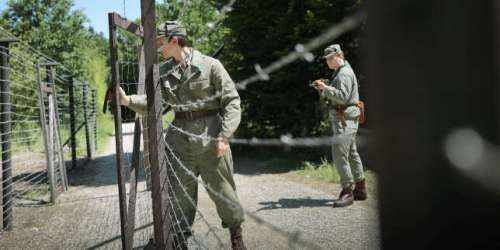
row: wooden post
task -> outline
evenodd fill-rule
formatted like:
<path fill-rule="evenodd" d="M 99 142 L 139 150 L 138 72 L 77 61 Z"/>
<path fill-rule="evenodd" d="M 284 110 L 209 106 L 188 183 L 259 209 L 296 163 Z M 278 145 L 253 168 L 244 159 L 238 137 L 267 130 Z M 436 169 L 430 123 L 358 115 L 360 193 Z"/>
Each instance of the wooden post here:
<path fill-rule="evenodd" d="M 52 107 L 53 123 L 52 128 L 53 126 L 54 139 L 54 148 L 57 149 L 57 154 L 53 156 L 56 157 L 58 161 L 56 168 L 58 169 L 60 174 L 59 178 L 61 179 L 63 191 L 67 190 L 68 183 L 66 167 L 64 159 L 64 153 L 62 145 L 62 139 L 60 133 L 60 123 L 57 98 L 57 92 L 55 88 L 55 70 L 54 66 L 59 65 L 56 63 L 45 63 L 46 68 L 47 82 L 47 87 L 53 91 L 48 92 L 48 100 L 52 103 L 48 108 Z"/>
<path fill-rule="evenodd" d="M 92 119 L 93 145 L 92 150 L 94 155 L 96 153 L 98 145 L 97 134 L 97 113 L 96 93 L 96 89 L 92 89 L 91 92 L 91 98 L 92 112 L 91 110 L 92 115 Z"/>
<path fill-rule="evenodd" d="M 131 166 L 130 170 L 129 193 L 128 211 L 127 220 L 128 218 L 127 225 L 126 240 L 128 241 L 127 246 L 133 246 L 133 240 L 135 225 L 135 214 L 136 200 L 139 170 L 140 166 L 140 162 L 141 126 L 140 119 L 138 115 L 136 115 L 135 121 L 133 143 L 133 149 Z"/>
<path fill-rule="evenodd" d="M 117 36 L 116 31 L 116 26 L 114 23 L 114 17 L 113 13 L 108 13 L 109 29 L 109 39 L 111 59 L 112 79 L 112 86 L 114 86 L 114 95 L 113 99 L 115 127 L 116 153 L 118 187 L 119 191 L 120 216 L 121 222 L 121 236 L 123 249 L 132 249 L 132 246 L 127 245 L 130 242 L 126 240 L 127 224 L 127 206 L 126 199 L 125 176 L 123 157 L 122 119 L 121 114 L 121 109 L 119 103 L 119 96 L 120 80 L 118 58 Z"/>
<path fill-rule="evenodd" d="M 3 230 L 12 230 L 12 227 L 12 182 L 11 146 L 11 118 L 10 114 L 11 110 L 11 103 L 10 94 L 11 94 L 9 73 L 10 65 L 9 59 L 10 55 L 9 47 L 11 42 L 18 42 L 18 39 L 8 39 L 2 38 L 0 41 L 0 86 L 1 91 L 0 98 L 0 110 L 1 112 L 0 117 L 1 127 L 0 125 L 2 156 L 2 206 Z"/>
<path fill-rule="evenodd" d="M 151 171 L 149 159 L 149 140 L 147 120 L 147 113 L 141 117 L 141 121 L 143 136 L 143 163 L 146 180 L 147 190 L 152 190 L 151 177 Z M 138 80 L 138 95 L 145 95 L 145 70 L 144 51 L 144 47 L 139 45 L 138 52 L 139 57 L 138 60 L 139 75 Z"/>
<path fill-rule="evenodd" d="M 90 127 L 88 113 L 89 108 L 88 105 L 89 104 L 88 97 L 88 93 L 89 89 L 88 87 L 88 83 L 84 83 L 82 86 L 83 96 L 83 112 L 85 128 L 86 145 L 87 153 L 87 157 L 88 159 L 92 159 L 91 139 L 90 138 Z"/>
<path fill-rule="evenodd" d="M 40 122 L 42 127 L 43 133 L 42 131 L 44 141 L 48 175 L 50 190 L 50 199 L 52 203 L 55 203 L 57 192 L 53 158 L 54 154 L 53 151 L 54 147 L 53 142 L 54 142 L 53 135 L 53 129 L 50 124 L 53 124 L 50 108 L 51 102 L 50 98 L 48 101 L 49 109 L 49 113 L 47 118 L 46 110 L 44 94 L 47 89 L 45 85 L 41 80 L 40 64 L 36 64 L 37 76 L 37 81 L 39 89 L 38 93 L 39 95 Z"/>
<path fill-rule="evenodd" d="M 498 70 L 499 43 L 495 44 L 492 33 L 499 32 L 500 24 L 493 21 L 500 15 L 499 9 L 493 6 L 498 1 L 475 1 L 449 0 L 441 1 L 384 0 L 369 3 L 366 46 L 370 100 L 374 131 L 371 148 L 379 180 L 379 201 L 382 244 L 382 249 L 445 249 L 451 246 L 460 249 L 499 249 L 500 194 L 490 189 L 455 165 L 446 156 L 445 142 L 449 135 L 461 128 L 472 129 L 492 144 L 499 145 L 499 126 L 500 88 Z M 498 168 L 497 161 L 488 163 Z M 473 148 L 474 153 L 481 148 Z M 473 171 L 482 171 L 478 168 Z"/>
<path fill-rule="evenodd" d="M 76 122 L 75 109 L 74 88 L 74 80 L 72 76 L 69 76 L 68 83 L 69 101 L 70 123 L 70 143 L 71 147 L 72 163 L 72 168 L 76 168 L 77 166 L 76 144 Z"/>
<path fill-rule="evenodd" d="M 149 157 L 151 166 L 153 214 L 155 242 L 156 249 L 172 249 L 172 236 L 171 219 L 169 215 L 168 200 L 169 200 L 168 185 L 164 182 L 168 181 L 165 164 L 165 147 L 163 139 L 162 115 L 161 102 L 161 92 L 158 85 L 159 79 L 158 65 L 154 65 L 158 62 L 156 51 L 156 25 L 155 0 L 141 0 L 141 18 L 144 30 L 145 74 L 146 72 L 145 84 L 147 99 L 148 119 L 149 151 Z"/>

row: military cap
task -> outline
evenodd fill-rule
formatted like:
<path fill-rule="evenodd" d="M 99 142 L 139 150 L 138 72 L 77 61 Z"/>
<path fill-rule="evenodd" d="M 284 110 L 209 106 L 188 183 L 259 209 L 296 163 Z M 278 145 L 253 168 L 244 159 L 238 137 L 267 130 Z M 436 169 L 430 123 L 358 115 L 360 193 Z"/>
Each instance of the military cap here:
<path fill-rule="evenodd" d="M 187 35 L 186 29 L 184 27 L 180 22 L 176 21 L 166 21 L 158 26 L 157 31 L 157 36 L 167 36 L 165 37 L 174 36 L 182 36 L 186 37 Z"/>
<path fill-rule="evenodd" d="M 335 44 L 328 46 L 324 51 L 324 58 L 326 58 L 332 56 L 336 54 L 342 53 L 342 52 L 341 48 L 339 44 Z"/>

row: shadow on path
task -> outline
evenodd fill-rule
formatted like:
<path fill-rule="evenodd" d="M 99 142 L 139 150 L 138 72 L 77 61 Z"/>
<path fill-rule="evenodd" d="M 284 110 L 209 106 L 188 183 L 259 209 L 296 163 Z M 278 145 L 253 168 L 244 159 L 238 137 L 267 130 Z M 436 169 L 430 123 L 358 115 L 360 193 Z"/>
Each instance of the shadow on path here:
<path fill-rule="evenodd" d="M 260 202 L 259 204 L 264 206 L 256 211 L 280 209 L 293 209 L 305 207 L 332 207 L 335 200 L 329 199 L 312 199 L 309 197 L 305 198 L 283 198 L 276 201 L 270 201 Z"/>
<path fill-rule="evenodd" d="M 91 186 L 96 187 L 100 186 L 117 185 L 116 154 L 111 154 L 98 157 L 92 160 L 88 161 L 84 164 L 80 164 L 77 168 L 71 169 L 68 173 L 68 181 L 70 186 Z M 131 159 L 132 153 L 124 153 L 126 180 L 128 181 L 130 169 L 129 159 Z M 138 181 L 143 181 L 145 177 L 144 176 L 144 172 L 141 165 L 139 172 L 139 176 Z"/>

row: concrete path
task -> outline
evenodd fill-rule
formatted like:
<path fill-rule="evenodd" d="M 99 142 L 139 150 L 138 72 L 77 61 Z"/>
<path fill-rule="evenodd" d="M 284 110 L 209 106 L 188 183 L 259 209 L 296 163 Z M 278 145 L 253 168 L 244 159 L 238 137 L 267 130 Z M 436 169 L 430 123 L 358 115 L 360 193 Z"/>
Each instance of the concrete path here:
<path fill-rule="evenodd" d="M 242 155 L 235 155 L 235 179 L 238 189 L 238 194 L 245 209 L 262 220 L 256 220 L 248 216 L 244 226 L 244 239 L 249 249 L 380 249 L 376 206 L 378 202 L 371 198 L 347 208 L 332 208 L 333 196 L 339 192 L 332 186 L 306 184 L 287 173 L 276 173 L 269 164 L 256 161 Z M 14 211 L 14 231 L 2 233 L 0 240 L 0 249 L 121 249 L 119 213 L 116 179 L 114 138 L 112 138 L 105 152 L 82 168 L 70 172 L 70 189 L 59 197 L 57 204 L 48 206 L 16 207 Z M 213 203 L 209 198 L 204 188 L 199 187 L 199 210 L 210 226 L 210 231 L 204 219 L 198 215 L 194 225 L 195 235 L 190 240 L 190 246 L 194 249 L 220 249 L 219 238 L 225 245 L 221 248 L 229 248 L 229 235 L 227 230 L 222 228 Z M 144 178 L 142 176 L 137 199 L 135 245 L 140 250 L 148 241 L 152 234 L 151 192 L 146 191 Z M 128 135 L 124 137 L 126 163 L 130 160 L 132 148 L 132 135 Z M 124 133 L 133 132 L 133 124 L 124 124 Z"/>

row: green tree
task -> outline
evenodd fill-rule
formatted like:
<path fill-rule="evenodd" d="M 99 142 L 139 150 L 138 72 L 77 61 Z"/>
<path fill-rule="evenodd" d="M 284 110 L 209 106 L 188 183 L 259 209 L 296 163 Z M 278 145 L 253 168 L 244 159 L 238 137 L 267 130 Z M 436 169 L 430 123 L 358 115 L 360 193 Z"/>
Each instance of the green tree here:
<path fill-rule="evenodd" d="M 76 80 L 86 82 L 97 89 L 97 96 L 98 110 L 100 110 L 109 72 L 108 61 L 109 56 L 108 41 L 101 34 L 97 34 L 92 28 L 85 28 L 88 20 L 81 10 L 73 10 L 73 0 L 9 0 L 6 9 L 1 12 L 0 25 L 21 39 L 22 43 L 29 45 L 33 50 L 23 45 L 13 46 L 12 51 L 15 58 L 11 64 L 12 72 L 11 79 L 13 83 L 13 93 L 23 93 L 24 97 L 17 95 L 13 100 L 17 107 L 16 113 L 36 117 L 38 110 L 31 108 L 21 108 L 26 106 L 33 107 L 38 106 L 37 99 L 37 91 L 28 91 L 24 86 L 29 86 L 33 89 L 37 88 L 35 63 L 42 62 L 46 59 L 38 51 L 61 63 L 64 67 L 57 67 L 58 80 L 63 75 L 70 74 L 74 76 Z M 67 103 L 67 86 L 56 81 L 57 91 L 61 94 L 59 99 L 60 103 Z M 107 120 L 99 112 L 98 118 L 100 125 L 100 131 L 108 132 Z M 82 94 L 81 86 L 77 85 L 76 99 L 81 103 Z M 21 130 L 26 129 L 25 123 L 20 122 L 14 124 L 14 129 Z M 67 112 L 62 112 L 63 120 L 67 119 Z M 78 113 L 77 119 L 83 120 L 82 114 Z M 18 121 L 19 119 L 14 116 L 13 120 Z M 42 79 L 45 77 L 42 69 Z M 64 136 L 68 131 L 62 131 Z"/>
<path fill-rule="evenodd" d="M 296 44 L 303 43 L 319 35 L 326 29 L 342 20 L 346 16 L 358 9 L 361 4 L 359 0 L 283 0 L 268 1 L 259 0 L 241 0 L 236 2 L 234 9 L 228 16 L 224 23 L 229 32 L 226 38 L 227 47 L 222 56 L 222 60 L 235 80 L 242 80 L 251 75 L 255 74 L 254 65 L 258 63 L 263 67 L 269 64 L 293 51 Z M 247 89 L 239 92 L 242 98 L 243 116 L 239 131 L 239 136 L 246 137 L 275 137 L 286 133 L 290 133 L 295 136 L 312 136 L 329 132 L 327 124 L 319 111 L 318 97 L 316 92 L 307 85 L 309 80 L 329 77 L 330 73 L 327 69 L 323 60 L 318 59 L 313 64 L 305 61 L 298 61 L 271 75 L 270 81 L 251 84 Z M 340 43 L 345 51 L 347 58 L 354 68 L 358 70 L 357 52 L 359 45 L 359 38 L 360 29 L 349 32 L 332 42 Z M 322 55 L 322 48 L 312 52 L 316 55 Z M 221 5 L 227 1 L 218 1 Z"/>
<path fill-rule="evenodd" d="M 217 25 L 216 23 L 220 13 L 221 5 L 215 1 L 199 0 L 192 0 L 190 1 L 165 1 L 161 4 L 157 5 L 157 10 L 158 22 L 163 22 L 169 20 L 178 20 L 183 23 L 187 30 L 191 43 L 195 48 L 208 55 L 213 53 L 224 43 L 224 39 L 230 31 L 222 25 Z M 210 28 L 214 25 L 216 26 L 209 32 Z"/>
<path fill-rule="evenodd" d="M 78 10 L 71 10 L 73 4 L 73 0 L 10 0 L 7 4 L 7 9 L 3 12 L 2 17 L 7 23 L 13 33 L 34 48 L 54 59 L 64 64 L 75 76 L 83 76 L 83 61 L 80 59 L 84 57 L 85 49 L 88 45 L 90 32 L 84 26 L 88 21 L 82 11 Z"/>

